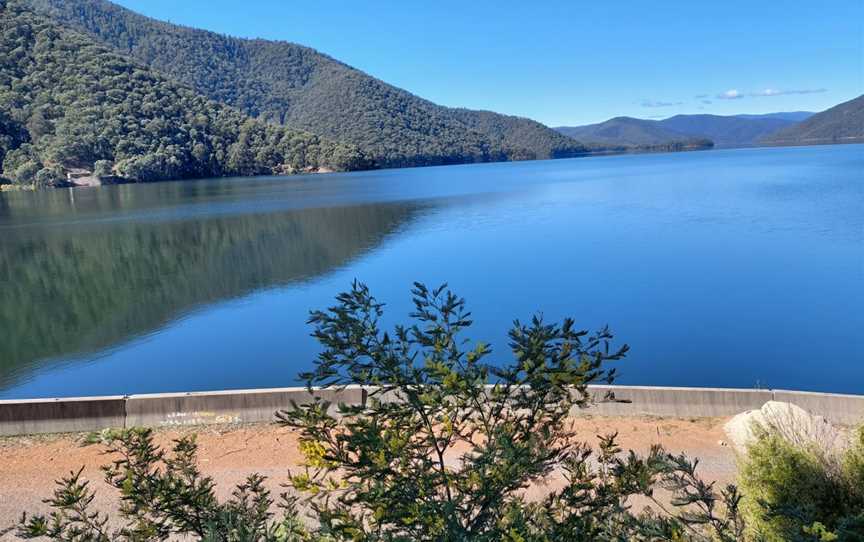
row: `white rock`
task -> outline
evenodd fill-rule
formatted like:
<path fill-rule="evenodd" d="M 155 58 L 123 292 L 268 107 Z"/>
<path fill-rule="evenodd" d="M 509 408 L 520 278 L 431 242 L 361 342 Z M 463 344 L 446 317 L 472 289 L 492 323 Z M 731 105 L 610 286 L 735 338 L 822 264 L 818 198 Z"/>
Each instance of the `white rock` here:
<path fill-rule="evenodd" d="M 842 447 L 844 443 L 842 432 L 823 417 L 813 415 L 794 404 L 769 400 L 758 410 L 750 410 L 735 416 L 725 424 L 724 429 L 735 449 L 742 453 L 746 452 L 747 447 L 755 438 L 755 433 L 760 428 L 769 428 L 779 433 L 781 437 L 794 444 L 807 446 L 816 445 L 826 452 L 832 452 Z"/>

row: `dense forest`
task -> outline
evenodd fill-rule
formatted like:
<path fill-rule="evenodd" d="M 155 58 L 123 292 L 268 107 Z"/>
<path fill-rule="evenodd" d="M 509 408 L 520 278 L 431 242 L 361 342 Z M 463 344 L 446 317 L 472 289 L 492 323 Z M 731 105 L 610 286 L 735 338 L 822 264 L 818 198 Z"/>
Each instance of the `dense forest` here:
<path fill-rule="evenodd" d="M 576 156 L 587 151 L 585 146 L 537 122 L 488 112 L 446 108 L 394 87 L 309 48 L 286 42 L 241 39 L 153 20 L 103 0 L 27 0 L 29 4 L 66 25 L 79 29 L 118 51 L 150 66 L 172 79 L 185 83 L 213 100 L 231 105 L 256 118 L 309 131 L 332 140 L 357 145 L 379 167 Z"/>
<path fill-rule="evenodd" d="M 233 108 L 214 101 L 94 42 L 92 39 L 33 12 L 20 0 L 0 1 L 0 160 L 5 178 L 19 184 L 51 185 L 63 182 L 68 171 L 80 168 L 104 177 L 115 176 L 137 181 L 232 175 L 276 174 L 323 169 L 353 169 L 365 165 L 363 155 L 352 145 L 330 142 L 315 135 L 252 119 Z"/>

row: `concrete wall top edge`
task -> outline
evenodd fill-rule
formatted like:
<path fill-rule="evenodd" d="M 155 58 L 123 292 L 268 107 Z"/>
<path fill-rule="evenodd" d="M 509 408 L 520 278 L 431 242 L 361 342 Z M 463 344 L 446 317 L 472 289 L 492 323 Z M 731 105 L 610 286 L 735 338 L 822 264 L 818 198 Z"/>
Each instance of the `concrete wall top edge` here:
<path fill-rule="evenodd" d="M 124 397 L 131 399 L 147 399 L 166 398 L 233 395 L 280 393 L 302 393 L 307 391 L 306 386 L 299 386 L 297 387 L 265 388 L 251 389 L 240 389 L 222 390 L 202 391 L 180 392 L 156 393 L 146 394 L 132 394 Z M 360 389 L 364 386 L 356 385 L 349 385 L 343 387 L 348 390 Z M 320 387 L 314 387 L 313 390 L 320 390 Z M 333 389 L 338 387 L 335 386 L 327 389 Z"/>
<path fill-rule="evenodd" d="M 843 394 L 822 392 L 791 390 L 781 389 L 772 389 L 771 391 L 775 393 L 799 395 L 817 397 L 845 398 L 854 399 L 864 399 L 864 394 Z"/>
<path fill-rule="evenodd" d="M 591 389 L 634 390 L 670 391 L 671 392 L 720 392 L 727 393 L 731 392 L 738 393 L 771 393 L 778 390 L 767 389 L 745 388 L 726 388 L 704 387 L 686 387 L 664 386 L 648 386 L 620 385 L 614 384 L 610 385 L 600 384 L 587 386 Z"/>
<path fill-rule="evenodd" d="M 25 399 L 20 399 L 0 400 L 0 405 L 42 404 L 50 403 L 73 402 L 89 402 L 112 401 L 124 401 L 128 396 L 118 395 L 114 396 L 95 396 L 73 397 L 47 398 Z"/>

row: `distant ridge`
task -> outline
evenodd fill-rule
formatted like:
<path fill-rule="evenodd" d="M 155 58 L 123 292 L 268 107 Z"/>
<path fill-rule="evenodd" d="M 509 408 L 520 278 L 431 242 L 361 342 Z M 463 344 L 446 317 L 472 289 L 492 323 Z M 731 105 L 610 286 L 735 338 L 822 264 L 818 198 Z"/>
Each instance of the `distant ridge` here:
<path fill-rule="evenodd" d="M 283 41 L 241 39 L 154 20 L 104 0 L 26 0 L 32 6 L 65 25 L 70 26 L 192 88 L 214 100 L 236 107 L 251 117 L 304 130 L 335 141 L 358 146 L 377 168 L 517 159 L 572 157 L 588 151 L 583 145 L 535 121 L 493 113 L 443 107 L 388 84 L 310 48 Z"/>
<path fill-rule="evenodd" d="M 636 149 L 645 149 L 659 147 L 669 148 L 676 147 L 703 148 L 712 146 L 711 141 L 707 139 L 673 131 L 662 126 L 658 122 L 628 117 L 617 117 L 601 123 L 574 127 L 557 127 L 556 130 L 565 135 L 590 144 L 613 146 L 630 147 Z"/>
<path fill-rule="evenodd" d="M 864 94 L 846 102 L 839 104 L 820 113 L 815 114 L 802 122 L 778 131 L 761 139 L 760 143 L 768 145 L 798 145 L 852 143 L 864 143 Z"/>
<path fill-rule="evenodd" d="M 795 121 L 769 115 L 739 116 L 725 116 L 705 114 L 696 115 L 677 115 L 657 122 L 665 128 L 694 136 L 700 136 L 710 138 L 719 147 L 738 147 L 755 145 L 759 138 L 774 132 L 784 127 L 792 125 Z"/>
<path fill-rule="evenodd" d="M 588 143 L 626 146 L 667 145 L 671 142 L 687 142 L 691 143 L 709 140 L 717 147 L 740 147 L 757 145 L 760 139 L 811 117 L 813 113 L 801 111 L 761 114 L 745 114 L 726 116 L 705 114 L 687 115 L 678 115 L 660 120 L 651 120 L 628 117 L 617 117 L 601 123 L 581 126 L 555 128 L 561 133 Z"/>
<path fill-rule="evenodd" d="M 736 117 L 749 119 L 770 118 L 774 118 L 796 122 L 800 122 L 814 115 L 814 112 L 802 111 L 795 111 L 791 112 L 781 112 L 762 114 L 745 114 L 733 115 Z"/>

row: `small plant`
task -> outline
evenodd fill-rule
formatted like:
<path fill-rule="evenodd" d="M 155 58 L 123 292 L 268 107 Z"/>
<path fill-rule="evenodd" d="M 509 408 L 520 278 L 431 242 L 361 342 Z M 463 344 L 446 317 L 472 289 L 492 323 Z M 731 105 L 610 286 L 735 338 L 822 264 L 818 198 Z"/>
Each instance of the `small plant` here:
<path fill-rule="evenodd" d="M 154 444 L 152 429 L 130 429 L 100 433 L 91 440 L 105 443 L 108 453 L 119 457 L 103 468 L 105 481 L 120 492 L 119 526 L 114 527 L 108 516 L 91 510 L 94 493 L 88 482 L 81 479 L 81 469 L 58 481 L 53 497 L 44 501 L 54 509 L 49 516 L 23 514 L 17 533 L 22 538 L 46 538 L 72 542 L 148 541 L 166 540 L 173 536 L 184 535 L 196 540 L 232 542 L 261 541 L 273 542 L 305 539 L 307 533 L 297 518 L 293 501 L 285 496 L 280 504 L 282 514 L 275 520 L 271 508 L 274 502 L 264 484 L 264 477 L 254 474 L 237 487 L 228 501 L 220 503 L 216 498 L 212 479 L 201 474 L 196 465 L 197 447 L 193 436 L 176 440 L 171 454 L 166 454 Z"/>

